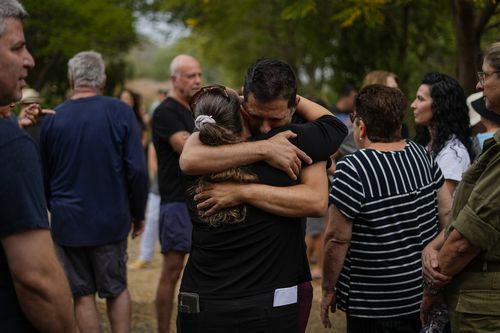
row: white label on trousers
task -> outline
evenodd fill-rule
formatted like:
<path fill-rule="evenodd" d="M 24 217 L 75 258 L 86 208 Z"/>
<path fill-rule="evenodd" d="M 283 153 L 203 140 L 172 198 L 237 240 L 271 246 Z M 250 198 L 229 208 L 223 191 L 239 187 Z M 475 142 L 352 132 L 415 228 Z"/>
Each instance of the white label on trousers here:
<path fill-rule="evenodd" d="M 282 288 L 276 289 L 274 293 L 273 307 L 277 307 L 297 303 L 297 286 L 292 286 L 294 287 Z"/>

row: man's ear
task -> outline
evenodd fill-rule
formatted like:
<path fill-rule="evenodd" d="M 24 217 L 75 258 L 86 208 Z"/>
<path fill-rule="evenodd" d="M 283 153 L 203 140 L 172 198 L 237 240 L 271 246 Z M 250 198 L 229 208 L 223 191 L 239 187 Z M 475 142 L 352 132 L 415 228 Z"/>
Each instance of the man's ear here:
<path fill-rule="evenodd" d="M 172 86 L 176 86 L 175 85 L 177 79 L 177 76 L 175 75 L 171 75 L 170 78 L 170 80 L 172 84 Z"/>
<path fill-rule="evenodd" d="M 242 103 L 240 105 L 240 113 L 244 119 L 249 119 L 250 116 L 248 112 L 245 107 L 245 105 L 246 104 Z"/>

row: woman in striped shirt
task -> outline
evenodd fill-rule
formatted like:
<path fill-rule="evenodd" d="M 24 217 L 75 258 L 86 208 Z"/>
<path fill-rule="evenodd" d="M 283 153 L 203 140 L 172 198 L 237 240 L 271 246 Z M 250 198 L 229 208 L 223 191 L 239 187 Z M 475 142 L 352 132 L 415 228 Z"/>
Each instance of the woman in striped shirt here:
<path fill-rule="evenodd" d="M 419 309 L 422 297 L 421 250 L 434 238 L 445 224 L 447 213 L 450 208 L 451 196 L 444 186 L 444 178 L 434 158 L 421 145 L 402 139 L 400 133 L 404 113 L 407 103 L 400 90 L 379 85 L 370 85 L 361 90 L 356 99 L 356 113 L 352 114 L 355 141 L 360 150 L 351 155 L 346 156 L 338 162 L 331 191 L 329 218 L 326 234 L 324 265 L 323 294 L 321 305 L 321 319 L 326 328 L 332 325 L 328 317 L 328 309 L 335 311 L 335 299 L 340 309 L 347 313 L 347 332 L 416 332 L 420 331 Z"/>

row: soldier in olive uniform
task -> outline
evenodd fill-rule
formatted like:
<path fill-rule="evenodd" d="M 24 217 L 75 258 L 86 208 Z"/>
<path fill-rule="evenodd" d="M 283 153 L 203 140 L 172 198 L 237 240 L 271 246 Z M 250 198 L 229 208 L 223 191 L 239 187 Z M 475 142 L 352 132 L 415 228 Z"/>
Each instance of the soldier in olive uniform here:
<path fill-rule="evenodd" d="M 440 242 L 436 240 L 423 251 L 424 293 L 421 309 L 421 318 L 425 323 L 429 310 L 440 301 L 447 301 L 452 332 L 500 332 L 500 130 L 498 130 L 492 139 L 486 141 L 482 152 L 478 159 L 464 174 L 456 193 L 449 223 Z M 481 72 L 478 73 L 477 89 L 484 92 L 486 108 L 500 115 L 500 41 L 492 45 L 486 53 Z"/>

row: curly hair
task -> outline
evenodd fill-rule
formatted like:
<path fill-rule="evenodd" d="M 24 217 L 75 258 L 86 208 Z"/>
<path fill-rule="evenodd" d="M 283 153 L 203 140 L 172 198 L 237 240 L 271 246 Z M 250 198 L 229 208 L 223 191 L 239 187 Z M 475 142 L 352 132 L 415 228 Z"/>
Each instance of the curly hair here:
<path fill-rule="evenodd" d="M 470 138 L 471 132 L 469 125 L 470 124 L 465 94 L 459 83 L 451 77 L 445 74 L 432 72 L 425 75 L 421 83 L 429 86 L 430 94 L 432 101 L 431 107 L 432 117 L 427 127 L 417 126 L 417 131 L 416 142 L 426 146 L 430 143 L 430 152 L 435 158 L 443 148 L 448 140 L 454 135 L 459 139 L 466 148 L 469 154 L 471 160 L 473 160 L 474 154 L 472 148 L 472 143 Z"/>
<path fill-rule="evenodd" d="M 226 90 L 228 96 L 212 92 L 207 92 L 199 97 L 193 111 L 195 118 L 201 115 L 209 116 L 215 121 L 203 123 L 199 129 L 199 138 L 202 143 L 207 145 L 214 146 L 237 143 L 245 141 L 241 136 L 242 128 L 239 110 L 240 110 L 240 104 L 239 97 L 232 91 Z M 211 184 L 224 182 L 241 183 L 254 183 L 258 182 L 258 177 L 243 167 L 234 167 L 223 171 L 201 176 L 197 180 L 187 191 L 190 196 L 202 191 Z M 240 205 L 223 209 L 212 215 L 205 216 L 205 210 L 198 210 L 198 214 L 203 221 L 214 227 L 235 223 L 244 222 L 246 215 L 246 205 Z"/>

